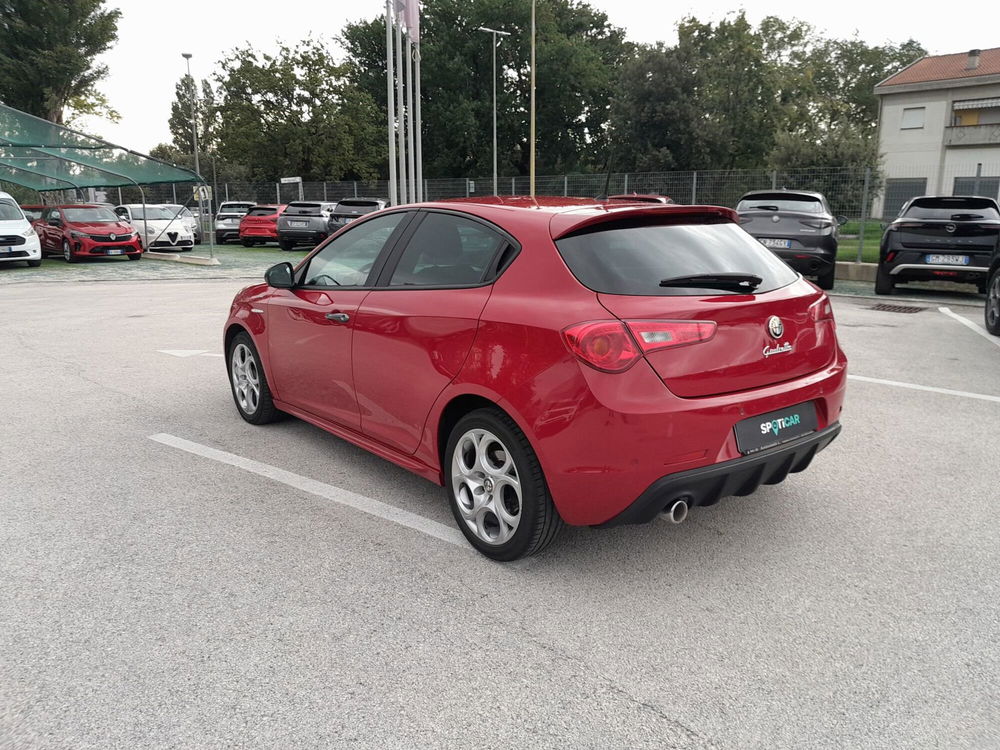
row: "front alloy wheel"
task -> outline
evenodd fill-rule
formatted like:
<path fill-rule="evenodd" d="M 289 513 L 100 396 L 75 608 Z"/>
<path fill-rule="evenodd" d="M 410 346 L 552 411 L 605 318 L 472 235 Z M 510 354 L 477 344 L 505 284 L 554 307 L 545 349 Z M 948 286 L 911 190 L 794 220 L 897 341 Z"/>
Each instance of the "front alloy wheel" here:
<path fill-rule="evenodd" d="M 77 259 L 72 251 L 72 249 L 68 240 L 64 239 L 62 244 L 63 248 L 63 255 L 66 262 L 70 263 L 74 263 Z"/>
<path fill-rule="evenodd" d="M 229 359 L 229 374 L 234 399 L 241 416 L 250 424 L 263 424 L 273 421 L 279 413 L 274 406 L 266 377 L 259 363 L 259 355 L 248 333 L 242 332 L 235 336 L 230 346 Z"/>
<path fill-rule="evenodd" d="M 545 548 L 562 528 L 563 523 L 551 499 L 538 459 L 524 434 L 507 414 L 494 407 L 474 411 L 461 418 L 451 432 L 445 451 L 447 487 L 452 512 L 460 529 L 469 542 L 484 555 L 497 561 L 510 561 L 533 554 Z"/>
<path fill-rule="evenodd" d="M 996 336 L 1000 336 L 1000 268 L 994 271 L 987 288 L 987 297 L 985 307 L 985 326 L 990 333 Z"/>

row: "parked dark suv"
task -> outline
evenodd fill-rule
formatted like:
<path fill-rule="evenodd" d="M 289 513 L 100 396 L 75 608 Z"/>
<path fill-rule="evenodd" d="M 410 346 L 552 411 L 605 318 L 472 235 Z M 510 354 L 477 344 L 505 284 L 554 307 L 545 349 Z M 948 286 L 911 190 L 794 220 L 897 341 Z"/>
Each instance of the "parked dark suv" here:
<path fill-rule="evenodd" d="M 882 238 L 875 287 L 876 294 L 891 294 L 896 284 L 911 281 L 941 280 L 975 284 L 980 293 L 985 293 L 990 265 L 997 251 L 1000 234 L 1000 209 L 995 199 L 969 196 L 920 196 L 912 199 L 903 206 L 898 217 L 887 227 Z"/>
<path fill-rule="evenodd" d="M 783 190 L 750 191 L 740 199 L 736 208 L 742 228 L 771 250 L 795 270 L 804 275 L 815 276 L 820 289 L 829 290 L 834 286 L 839 226 L 847 222 L 847 218 L 833 215 L 824 196 L 818 192 Z"/>
<path fill-rule="evenodd" d="M 330 227 L 330 218 L 337 204 L 332 202 L 310 202 L 300 201 L 288 203 L 284 212 L 279 216 L 277 223 L 278 243 L 282 250 L 290 250 L 299 245 L 314 247 L 335 230 Z"/>
<path fill-rule="evenodd" d="M 366 214 L 385 208 L 388 203 L 385 199 L 375 198 L 351 198 L 341 200 L 337 205 L 330 219 L 331 231 L 335 231 L 344 225 Z"/>

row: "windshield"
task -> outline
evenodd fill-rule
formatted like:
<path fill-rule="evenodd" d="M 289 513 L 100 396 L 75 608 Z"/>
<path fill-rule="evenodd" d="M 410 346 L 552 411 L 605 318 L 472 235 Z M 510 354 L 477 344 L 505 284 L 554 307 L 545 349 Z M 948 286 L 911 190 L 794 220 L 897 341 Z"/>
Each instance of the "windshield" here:
<path fill-rule="evenodd" d="M 12 203 L 4 201 L 0 201 L 0 220 L 6 221 L 15 220 L 23 220 L 24 216 L 18 207 Z"/>
<path fill-rule="evenodd" d="M 765 194 L 745 197 L 739 201 L 736 210 L 740 212 L 754 210 L 785 211 L 812 213 L 823 213 L 823 205 L 818 199 L 807 196 L 794 196 L 770 194 Z"/>
<path fill-rule="evenodd" d="M 797 274 L 742 229 L 732 223 L 700 224 L 650 224 L 640 219 L 600 224 L 595 228 L 559 239 L 555 244 L 567 265 L 581 283 L 597 292 L 625 295 L 664 296 L 709 293 L 713 294 L 728 293 L 711 286 L 698 287 L 695 283 L 683 286 L 661 285 L 661 281 L 672 280 L 678 277 L 729 274 L 753 275 L 762 279 L 755 291 L 759 293 L 770 291 L 796 281 Z"/>
<path fill-rule="evenodd" d="M 166 204 L 164 207 L 173 214 L 177 214 L 181 218 L 194 218 L 194 216 L 190 209 L 184 206 L 177 204 Z"/>
<path fill-rule="evenodd" d="M 170 220 L 175 218 L 175 213 L 164 207 L 160 206 L 146 206 L 144 216 L 142 206 L 131 208 L 133 218 L 139 219 L 160 220 Z"/>
<path fill-rule="evenodd" d="M 107 208 L 103 207 L 84 207 L 82 208 L 67 208 L 63 209 L 63 214 L 66 221 L 73 223 L 116 223 L 122 220 L 114 212 Z"/>
<path fill-rule="evenodd" d="M 905 212 L 904 216 L 908 218 L 948 220 L 954 221 L 963 220 L 988 219 L 995 220 L 1000 219 L 1000 213 L 997 209 L 997 204 L 988 199 L 965 197 L 942 197 L 936 198 L 916 199 Z"/>

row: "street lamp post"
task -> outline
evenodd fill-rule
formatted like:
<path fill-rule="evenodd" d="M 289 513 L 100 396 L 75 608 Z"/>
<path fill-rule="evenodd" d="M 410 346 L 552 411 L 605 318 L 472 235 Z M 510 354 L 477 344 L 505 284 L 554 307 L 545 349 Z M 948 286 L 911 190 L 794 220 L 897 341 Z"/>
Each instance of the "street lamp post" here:
<path fill-rule="evenodd" d="M 191 82 L 191 116 L 193 145 L 194 167 L 195 172 L 200 176 L 199 153 L 197 135 L 196 103 L 197 89 L 191 74 L 190 65 L 191 53 L 182 53 L 182 57 L 187 61 L 187 75 Z"/>
<path fill-rule="evenodd" d="M 492 34 L 492 75 L 493 87 L 492 91 L 493 119 L 493 194 L 498 196 L 498 169 L 497 146 L 497 114 L 496 83 L 497 79 L 496 62 L 496 51 L 498 46 L 497 35 L 505 36 L 509 36 L 511 33 L 480 26 L 477 30 Z"/>

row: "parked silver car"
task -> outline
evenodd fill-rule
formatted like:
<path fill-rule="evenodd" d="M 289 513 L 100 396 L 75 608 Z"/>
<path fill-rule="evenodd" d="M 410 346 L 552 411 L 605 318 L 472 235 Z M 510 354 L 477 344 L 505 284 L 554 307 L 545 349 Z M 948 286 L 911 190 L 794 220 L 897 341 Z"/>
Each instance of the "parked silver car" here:
<path fill-rule="evenodd" d="M 333 231 L 346 224 L 366 214 L 383 209 L 388 203 L 387 199 L 377 198 L 358 198 L 344 199 L 338 202 L 330 220 Z"/>
<path fill-rule="evenodd" d="M 215 238 L 216 244 L 221 245 L 232 239 L 239 239 L 239 232 L 240 220 L 257 204 L 253 202 L 235 201 L 221 203 L 215 219 Z"/>

